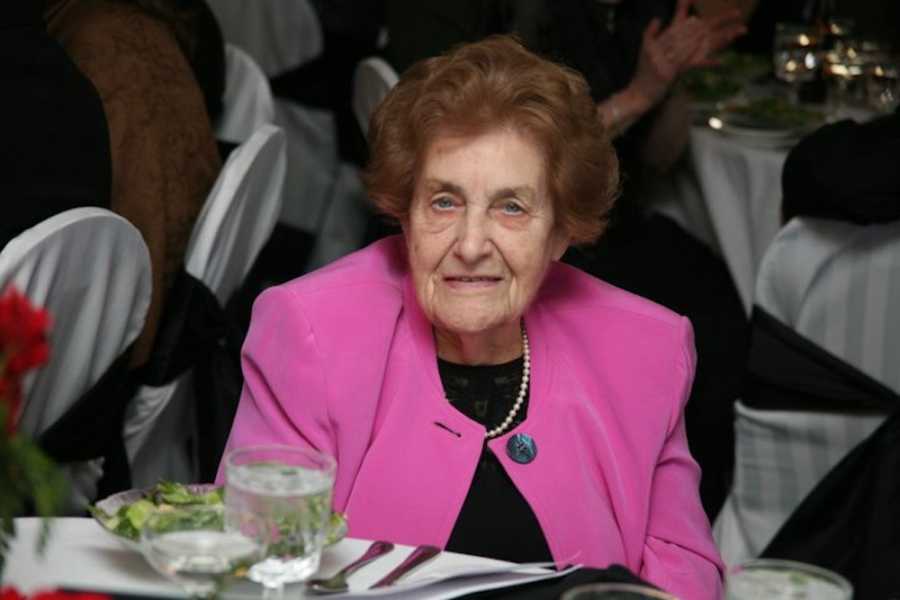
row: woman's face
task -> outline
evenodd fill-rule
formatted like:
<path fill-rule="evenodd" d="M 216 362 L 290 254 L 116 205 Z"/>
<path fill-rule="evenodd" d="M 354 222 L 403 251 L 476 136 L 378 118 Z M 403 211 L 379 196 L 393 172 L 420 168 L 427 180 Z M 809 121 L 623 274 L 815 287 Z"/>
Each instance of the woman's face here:
<path fill-rule="evenodd" d="M 568 245 L 568 239 L 555 228 L 553 205 L 548 192 L 543 156 L 529 138 L 508 129 L 498 130 L 472 137 L 440 137 L 428 147 L 417 182 L 404 231 L 407 240 L 410 266 L 418 300 L 426 315 L 439 330 L 458 335 L 489 333 L 508 334 L 511 327 L 517 331 L 520 318 L 539 288 L 550 263 L 560 257 Z"/>

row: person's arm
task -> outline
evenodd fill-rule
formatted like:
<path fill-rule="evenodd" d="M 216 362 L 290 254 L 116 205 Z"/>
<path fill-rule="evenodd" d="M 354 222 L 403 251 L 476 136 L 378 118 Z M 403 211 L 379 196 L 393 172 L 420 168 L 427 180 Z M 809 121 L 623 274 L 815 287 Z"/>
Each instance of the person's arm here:
<path fill-rule="evenodd" d="M 242 368 L 245 381 L 238 408 L 225 451 L 249 445 L 276 443 L 316 449 L 332 456 L 337 456 L 336 441 L 328 410 L 329 392 L 316 339 L 293 294 L 289 289 L 274 287 L 261 294 L 254 305 L 251 324 L 242 352 Z M 220 463 L 217 482 L 224 480 L 223 468 Z"/>
<path fill-rule="evenodd" d="M 682 319 L 681 354 L 674 369 L 673 385 L 679 398 L 673 404 L 667 436 L 659 455 L 653 478 L 647 530 L 640 576 L 680 598 L 697 600 L 722 598 L 722 581 L 724 568 L 712 538 L 709 524 L 699 497 L 700 470 L 688 451 L 684 422 L 684 407 L 690 393 L 696 362 L 691 325 L 687 319 Z"/>
<path fill-rule="evenodd" d="M 683 154 L 688 145 L 692 118 L 689 98 L 683 91 L 677 90 L 667 96 L 654 113 L 650 125 L 644 134 L 638 149 L 640 159 L 642 163 L 658 173 L 663 173 L 669 170 Z"/>
<path fill-rule="evenodd" d="M 193 225 L 219 172 L 221 165 L 201 92 L 173 34 L 163 23 L 128 4 L 102 3 L 87 12 L 74 27 L 73 40 L 67 47 L 76 63 L 99 91 L 108 123 L 112 169 L 111 209 L 131 222 L 141 233 L 150 253 L 152 272 L 152 298 L 144 329 L 135 344 L 131 363 L 136 366 L 142 364 L 150 353 L 167 294 L 175 274 L 183 266 L 184 254 Z"/>
<path fill-rule="evenodd" d="M 597 114 L 611 130 L 614 136 L 620 135 L 639 119 L 666 99 L 674 83 L 680 75 L 690 69 L 715 64 L 714 54 L 729 44 L 745 30 L 738 11 L 729 11 L 703 20 L 689 14 L 692 0 L 679 0 L 673 19 L 664 29 L 658 19 L 651 21 L 644 31 L 635 75 L 625 88 L 597 105 Z"/>

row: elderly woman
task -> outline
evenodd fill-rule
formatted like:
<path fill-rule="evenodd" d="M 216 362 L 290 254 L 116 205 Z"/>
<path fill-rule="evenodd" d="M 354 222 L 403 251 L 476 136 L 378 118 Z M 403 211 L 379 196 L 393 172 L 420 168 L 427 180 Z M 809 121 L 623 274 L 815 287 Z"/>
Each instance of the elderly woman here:
<path fill-rule="evenodd" d="M 419 63 L 407 71 L 372 117 L 367 189 L 381 210 L 401 222 L 403 235 L 380 241 L 315 273 L 265 292 L 256 302 L 243 360 L 246 383 L 228 447 L 270 442 L 314 447 L 337 458 L 334 509 L 348 513 L 350 536 L 440 547 L 516 561 L 551 559 L 602 567 L 619 562 L 646 579 L 686 599 L 717 598 L 721 588 L 721 565 L 698 496 L 699 471 L 686 447 L 683 414 L 695 367 L 691 324 L 684 318 L 557 262 L 569 244 L 590 241 L 602 232 L 617 189 L 617 161 L 581 76 L 529 53 L 511 38 L 492 38 Z"/>

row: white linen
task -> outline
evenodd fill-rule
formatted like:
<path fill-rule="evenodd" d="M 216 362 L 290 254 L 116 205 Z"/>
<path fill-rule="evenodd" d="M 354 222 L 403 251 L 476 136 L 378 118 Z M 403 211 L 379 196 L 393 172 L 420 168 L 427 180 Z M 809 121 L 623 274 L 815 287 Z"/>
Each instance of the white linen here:
<path fill-rule="evenodd" d="M 10 550 L 3 585 L 12 585 L 26 593 L 57 586 L 84 589 L 122 592 L 170 597 L 183 596 L 179 588 L 165 579 L 150 567 L 139 553 L 123 544 L 92 519 L 78 518 L 55 519 L 49 543 L 43 556 L 37 555 L 35 548 L 40 522 L 37 518 L 15 520 L 18 533 Z M 530 570 L 526 574 L 502 573 L 493 576 L 435 584 L 426 588 L 414 587 L 414 583 L 465 570 L 515 568 L 511 563 L 467 555 L 443 552 L 434 559 L 411 573 L 393 588 L 377 594 L 380 598 L 426 598 L 430 600 L 448 599 L 476 591 L 559 576 L 565 573 Z M 414 549 L 409 546 L 398 545 L 393 552 L 368 565 L 349 578 L 351 591 L 364 590 L 396 567 Z M 364 553 L 370 542 L 356 539 L 346 539 L 324 551 L 319 573 L 325 577 L 332 574 Z M 243 582 L 225 591 L 224 598 L 260 598 L 261 588 L 248 582 Z M 285 597 L 322 597 L 304 594 L 302 585 L 291 585 L 286 588 Z M 349 595 L 353 597 L 376 595 L 370 593 Z"/>
<path fill-rule="evenodd" d="M 105 209 L 86 207 L 60 213 L 27 230 L 9 242 L 0 254 L 0 291 L 13 284 L 33 303 L 49 311 L 52 319 L 49 336 L 51 351 L 49 363 L 26 378 L 18 429 L 34 437 L 41 434 L 66 412 L 105 372 L 136 338 L 143 327 L 151 296 L 151 270 L 148 250 L 138 230 L 123 218 Z M 100 459 L 67 467 L 73 486 L 69 509 L 79 513 L 93 497 L 102 472 Z"/>
<path fill-rule="evenodd" d="M 216 125 L 215 134 L 218 139 L 239 143 L 246 141 L 255 131 L 265 124 L 274 122 L 275 116 L 274 100 L 268 80 L 262 70 L 244 50 L 230 43 L 226 43 L 225 50 L 226 73 L 225 78 L 225 90 L 223 96 L 223 111 Z"/>
<path fill-rule="evenodd" d="M 800 218 L 792 220 L 778 235 L 763 259 L 756 287 L 756 304 L 815 344 L 900 393 L 900 372 L 895 361 L 900 352 L 900 313 L 894 308 L 900 304 L 900 223 L 864 226 L 829 220 Z M 713 529 L 725 562 L 732 564 L 759 554 L 796 507 L 830 469 L 883 422 L 883 415 L 758 410 L 736 403 L 736 457 L 734 486 Z"/>
<path fill-rule="evenodd" d="M 387 94 L 398 83 L 398 75 L 391 65 L 381 58 L 372 56 L 362 60 L 355 69 L 352 100 L 354 113 L 364 137 L 368 135 L 369 121 L 373 112 Z"/>
<path fill-rule="evenodd" d="M 225 40 L 246 50 L 269 77 L 275 76 L 316 58 L 323 50 L 323 35 L 316 11 L 308 0 L 208 0 L 209 5 L 216 17 Z"/>
<path fill-rule="evenodd" d="M 787 154 L 787 149 L 769 149 L 754 147 L 734 138 L 724 136 L 704 126 L 694 126 L 691 131 L 688 156 L 684 165 L 658 185 L 652 193 L 652 203 L 656 210 L 671 217 L 689 232 L 720 254 L 726 263 L 748 315 L 752 306 L 755 281 L 762 257 L 780 227 L 781 193 L 781 173 Z"/>
<path fill-rule="evenodd" d="M 356 166 L 341 161 L 338 154 L 336 122 L 332 112 L 311 108 L 283 99 L 276 99 L 276 124 L 284 128 L 287 135 L 288 168 L 286 173 L 285 196 L 280 219 L 281 223 L 315 236 L 315 243 L 306 265 L 297 265 L 306 273 L 359 249 L 363 244 L 369 216 L 368 200 Z"/>
<path fill-rule="evenodd" d="M 279 221 L 307 233 L 316 234 L 320 231 L 326 208 L 332 198 L 340 164 L 338 153 L 336 121 L 333 112 L 307 107 L 286 99 L 275 99 L 275 123 L 284 130 L 287 137 L 287 169 L 284 193 L 284 201 Z"/>
<path fill-rule="evenodd" d="M 286 166 L 284 133 L 274 125 L 263 125 L 251 138 L 232 152 L 221 172 L 194 226 L 185 257 L 185 270 L 208 286 L 223 306 L 243 281 L 271 233 L 280 212 Z M 130 404 L 125 419 L 124 438 L 132 469 L 132 481 L 137 488 L 153 485 L 161 478 L 187 482 L 196 480 L 192 457 L 187 455 L 187 441 L 194 429 L 190 375 L 189 371 L 171 384 L 159 387 L 143 386 Z"/>

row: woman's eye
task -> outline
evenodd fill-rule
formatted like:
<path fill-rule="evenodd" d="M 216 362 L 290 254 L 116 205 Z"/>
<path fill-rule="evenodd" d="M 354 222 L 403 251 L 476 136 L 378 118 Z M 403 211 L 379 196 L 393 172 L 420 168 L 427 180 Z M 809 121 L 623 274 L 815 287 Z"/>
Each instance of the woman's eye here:
<path fill-rule="evenodd" d="M 436 198 L 432 201 L 432 206 L 437 209 L 442 210 L 448 210 L 453 208 L 454 204 L 452 198 L 445 196 L 440 197 Z"/>
<path fill-rule="evenodd" d="M 510 201 L 504 204 L 502 208 L 504 213 L 512 215 L 519 214 L 524 212 L 522 208 L 518 203 Z"/>

